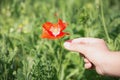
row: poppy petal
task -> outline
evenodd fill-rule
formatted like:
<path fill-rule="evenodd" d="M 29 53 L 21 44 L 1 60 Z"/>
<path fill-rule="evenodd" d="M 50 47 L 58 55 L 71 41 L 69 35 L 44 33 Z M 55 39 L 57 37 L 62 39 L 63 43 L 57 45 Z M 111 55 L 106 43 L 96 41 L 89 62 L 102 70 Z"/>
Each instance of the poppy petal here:
<path fill-rule="evenodd" d="M 43 29 L 45 29 L 48 33 L 49 34 L 52 36 L 54 36 L 50 30 L 50 29 L 55 25 L 50 22 L 47 22 L 43 24 Z"/>
<path fill-rule="evenodd" d="M 54 37 L 48 33 L 47 30 L 43 29 L 43 34 L 42 32 L 41 38 L 49 38 L 47 39 L 52 38 Z"/>
<path fill-rule="evenodd" d="M 59 18 L 58 24 L 60 27 L 60 29 L 61 31 L 65 29 L 67 25 L 67 23 L 65 23 L 60 19 Z"/>
<path fill-rule="evenodd" d="M 43 24 L 43 28 L 44 28 L 49 31 L 50 29 L 53 25 L 51 22 L 47 22 Z"/>
<path fill-rule="evenodd" d="M 66 35 L 69 35 L 69 33 L 62 32 L 57 36 L 55 37 L 58 38 L 58 39 Z"/>

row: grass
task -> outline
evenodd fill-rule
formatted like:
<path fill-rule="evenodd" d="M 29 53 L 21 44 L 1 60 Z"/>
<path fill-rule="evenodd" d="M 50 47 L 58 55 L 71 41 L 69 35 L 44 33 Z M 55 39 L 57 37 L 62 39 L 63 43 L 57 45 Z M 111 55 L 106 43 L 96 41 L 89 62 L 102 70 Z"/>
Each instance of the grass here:
<path fill-rule="evenodd" d="M 119 78 L 116 78 L 108 76 L 103 76 L 99 75 L 93 70 L 85 70 L 83 66 L 84 64 L 83 60 L 82 59 L 79 55 L 78 53 L 72 52 L 65 50 L 61 44 L 66 40 L 67 40 L 80 37 L 90 37 L 101 38 L 105 40 L 110 50 L 116 51 L 120 50 L 120 1 L 118 0 L 0 0 L 0 80 L 119 80 Z M 42 32 L 42 24 L 48 21 L 55 23 L 55 21 L 56 23 L 58 18 L 60 18 L 69 24 L 66 30 L 66 32 L 70 32 L 70 36 L 66 36 L 63 38 L 59 40 L 50 40 L 42 39 L 39 37 Z"/>

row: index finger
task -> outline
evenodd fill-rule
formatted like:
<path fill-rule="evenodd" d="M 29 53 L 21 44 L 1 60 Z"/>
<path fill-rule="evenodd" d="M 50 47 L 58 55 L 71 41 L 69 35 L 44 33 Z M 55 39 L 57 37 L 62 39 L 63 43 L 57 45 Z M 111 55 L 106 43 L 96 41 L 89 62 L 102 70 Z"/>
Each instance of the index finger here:
<path fill-rule="evenodd" d="M 87 37 L 89 38 L 77 38 L 72 40 L 71 42 L 74 43 L 79 43 L 83 44 L 90 43 L 95 43 L 101 41 L 103 39 L 95 38 L 91 38 Z"/>

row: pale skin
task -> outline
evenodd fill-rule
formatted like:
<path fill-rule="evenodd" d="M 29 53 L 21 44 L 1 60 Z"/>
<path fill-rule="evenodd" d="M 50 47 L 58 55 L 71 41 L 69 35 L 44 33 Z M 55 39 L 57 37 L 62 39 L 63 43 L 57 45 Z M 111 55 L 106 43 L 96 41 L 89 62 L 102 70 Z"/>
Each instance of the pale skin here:
<path fill-rule="evenodd" d="M 105 75 L 113 76 L 117 76 L 120 77 L 120 51 L 115 51 L 117 52 L 110 51 L 106 45 L 105 41 L 103 39 L 95 38 L 76 38 L 78 39 L 69 40 L 64 43 L 64 47 L 69 50 L 72 51 L 78 52 L 83 56 L 84 56 L 85 67 L 86 69 L 90 69 L 94 68 L 98 74 Z"/>

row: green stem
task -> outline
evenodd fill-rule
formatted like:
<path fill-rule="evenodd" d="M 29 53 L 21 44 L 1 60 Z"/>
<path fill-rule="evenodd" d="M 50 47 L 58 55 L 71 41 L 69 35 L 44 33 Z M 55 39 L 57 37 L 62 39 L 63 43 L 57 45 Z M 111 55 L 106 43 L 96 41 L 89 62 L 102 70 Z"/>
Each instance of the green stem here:
<path fill-rule="evenodd" d="M 59 69 L 58 74 L 59 80 L 63 80 L 64 75 L 61 74 L 63 74 L 62 63 L 62 56 L 63 58 L 62 49 L 62 42 L 63 41 L 59 40 L 60 45 L 60 49 L 58 50 L 60 50 L 58 54 L 59 54 L 58 59 L 59 57 Z"/>
<path fill-rule="evenodd" d="M 108 42 L 110 42 L 110 39 L 107 29 L 104 16 L 103 11 L 103 5 L 102 0 L 101 1 L 101 15 L 103 27 L 107 38 Z"/>

